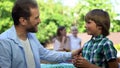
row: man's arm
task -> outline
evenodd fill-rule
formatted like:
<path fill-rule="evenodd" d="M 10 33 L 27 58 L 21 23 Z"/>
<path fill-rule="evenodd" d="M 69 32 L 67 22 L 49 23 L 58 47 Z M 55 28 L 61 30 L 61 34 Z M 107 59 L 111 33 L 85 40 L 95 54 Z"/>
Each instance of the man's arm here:
<path fill-rule="evenodd" d="M 39 51 L 41 59 L 53 62 L 62 62 L 72 59 L 72 57 L 79 54 L 82 50 L 82 48 L 77 50 L 73 52 L 64 52 L 52 51 L 48 50 L 45 48 L 40 44 L 39 49 Z"/>
<path fill-rule="evenodd" d="M 10 51 L 11 53 L 9 46 L 6 45 L 8 45 L 7 41 L 1 40 L 0 41 L 0 67 L 3 68 L 11 68 L 11 58 Z"/>

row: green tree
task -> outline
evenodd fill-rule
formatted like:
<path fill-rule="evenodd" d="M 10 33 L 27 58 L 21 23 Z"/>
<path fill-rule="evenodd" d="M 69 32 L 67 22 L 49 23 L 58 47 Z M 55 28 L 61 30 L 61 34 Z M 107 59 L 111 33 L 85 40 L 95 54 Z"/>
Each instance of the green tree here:
<path fill-rule="evenodd" d="M 78 16 L 76 20 L 76 24 L 78 25 L 80 33 L 81 32 L 86 32 L 84 26 L 85 20 L 84 22 L 84 17 L 86 14 L 88 12 L 93 9 L 102 9 L 108 12 L 110 16 L 111 20 L 111 27 L 110 31 L 113 32 L 115 32 L 120 31 L 120 30 L 119 26 L 120 27 L 119 23 L 116 22 L 120 22 L 120 21 L 117 21 L 113 19 L 116 17 L 116 14 L 112 7 L 112 5 L 110 1 L 111 0 L 93 0 L 95 1 L 91 0 L 79 0 L 79 1 L 75 8 L 74 7 L 72 13 L 71 11 L 72 14 L 76 13 Z M 113 26 L 115 27 L 112 27 Z"/>
<path fill-rule="evenodd" d="M 40 7 L 40 14 L 41 24 L 39 26 L 39 32 L 37 33 L 37 37 L 38 37 L 40 41 L 44 43 L 49 41 L 49 39 L 50 41 L 52 37 L 56 35 L 56 31 L 59 25 L 60 26 L 66 26 L 67 30 L 68 32 L 69 30 L 69 28 L 67 28 L 71 26 L 71 19 L 73 18 L 68 17 L 64 12 L 65 8 L 67 9 L 67 7 L 66 7 L 64 8 L 61 3 L 62 2 L 57 1 L 59 2 L 55 2 L 52 0 L 47 0 L 47 2 L 40 0 L 38 0 L 38 3 Z"/>
<path fill-rule="evenodd" d="M 76 24 L 78 26 L 79 32 L 84 33 L 82 32 L 86 32 L 84 26 L 84 17 L 87 12 L 93 9 L 100 8 L 98 9 L 102 9 L 109 12 L 111 20 L 111 32 L 116 32 L 120 31 L 120 24 L 120 20 L 116 20 L 114 18 L 118 15 L 113 11 L 112 6 L 110 2 L 110 0 L 93 0 L 95 1 L 91 0 L 78 0 L 78 2 L 76 6 L 71 8 L 66 6 L 63 6 L 61 0 L 37 0 L 39 6 L 40 14 L 41 23 L 39 25 L 39 29 L 38 27 L 39 31 L 37 32 L 37 36 L 40 42 L 41 40 L 41 43 L 45 43 L 49 41 L 50 41 L 50 39 L 56 35 L 56 31 L 59 25 L 60 26 L 65 26 L 67 28 L 67 32 L 70 32 L 70 27 L 72 24 Z M 0 33 L 4 32 L 7 29 L 12 26 L 13 22 L 12 20 L 11 13 L 12 7 L 15 0 L 0 0 Z"/>
<path fill-rule="evenodd" d="M 11 10 L 13 5 L 13 1 L 15 0 L 0 0 L 0 33 L 1 33 L 7 29 L 13 24 L 12 21 L 11 14 Z"/>

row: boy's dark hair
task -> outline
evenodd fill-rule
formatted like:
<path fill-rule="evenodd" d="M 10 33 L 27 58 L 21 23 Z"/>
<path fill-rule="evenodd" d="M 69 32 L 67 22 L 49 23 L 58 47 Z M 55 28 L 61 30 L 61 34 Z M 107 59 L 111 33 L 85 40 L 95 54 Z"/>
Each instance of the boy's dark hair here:
<path fill-rule="evenodd" d="M 16 0 L 16 1 L 12 9 L 12 16 L 14 23 L 14 25 L 18 25 L 19 23 L 19 18 L 22 17 L 29 20 L 29 18 L 31 15 L 30 8 L 38 8 L 37 2 L 34 0 Z"/>
<path fill-rule="evenodd" d="M 65 29 L 65 26 L 59 26 L 57 30 L 57 36 L 61 36 L 60 30 L 61 31 Z"/>
<path fill-rule="evenodd" d="M 99 26 L 102 27 L 102 32 L 103 36 L 105 36 L 109 35 L 110 24 L 110 20 L 109 15 L 106 11 L 104 11 L 101 9 L 95 9 L 93 10 L 92 10 L 86 14 L 85 19 L 86 23 L 87 22 L 90 20 L 94 21 L 98 27 Z"/>

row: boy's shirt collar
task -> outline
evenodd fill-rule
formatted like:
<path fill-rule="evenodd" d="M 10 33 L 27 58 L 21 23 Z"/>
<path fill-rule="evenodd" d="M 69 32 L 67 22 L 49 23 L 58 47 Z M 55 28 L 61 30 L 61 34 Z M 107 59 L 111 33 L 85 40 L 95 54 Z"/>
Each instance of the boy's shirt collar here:
<path fill-rule="evenodd" d="M 104 37 L 103 35 L 99 35 L 97 36 L 92 36 L 91 40 L 96 41 L 102 40 Z"/>

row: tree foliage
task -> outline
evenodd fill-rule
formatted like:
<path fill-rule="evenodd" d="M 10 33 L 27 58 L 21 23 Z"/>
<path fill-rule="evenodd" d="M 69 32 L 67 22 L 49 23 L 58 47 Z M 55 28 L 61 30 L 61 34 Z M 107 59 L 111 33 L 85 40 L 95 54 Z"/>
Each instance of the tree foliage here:
<path fill-rule="evenodd" d="M 78 25 L 80 33 L 81 32 L 86 32 L 84 26 L 84 21 L 85 23 L 84 18 L 84 17 L 86 14 L 88 12 L 93 9 L 102 9 L 108 12 L 110 16 L 111 20 L 111 27 L 110 31 L 113 32 L 115 32 L 120 31 L 120 27 L 119 29 L 120 24 L 119 26 L 117 22 L 120 22 L 120 21 L 117 21 L 113 19 L 117 16 L 115 15 L 117 15 L 113 9 L 112 5 L 110 1 L 111 0 L 93 0 L 95 1 L 91 0 L 79 0 L 79 2 L 76 6 L 75 9 L 74 7 L 72 12 L 78 14 L 78 16 L 76 20 L 77 21 L 76 24 Z M 113 27 L 114 26 L 116 27 Z"/>
<path fill-rule="evenodd" d="M 48 2 L 45 2 L 41 0 L 38 0 L 39 5 L 40 9 L 40 14 L 41 22 L 39 26 L 39 33 L 38 31 L 37 36 L 41 42 L 49 41 L 49 39 L 53 37 L 54 36 L 55 36 L 57 28 L 59 27 L 57 26 L 63 26 L 70 27 L 72 22 L 71 23 L 72 19 L 72 18 L 67 16 L 64 12 L 65 8 L 62 6 L 61 2 L 56 2 L 56 3 L 52 0 L 48 0 Z M 69 31 L 69 28 L 67 28 L 67 31 Z"/>
<path fill-rule="evenodd" d="M 11 0 L 12 1 L 6 0 L 0 0 L 0 33 L 1 33 L 10 27 L 12 24 L 11 11 L 13 5 L 13 1 Z"/>
<path fill-rule="evenodd" d="M 91 0 L 78 0 L 78 2 L 75 7 L 69 8 L 71 7 L 65 6 L 63 6 L 61 0 L 37 0 L 39 7 L 40 11 L 40 15 L 41 23 L 39 25 L 39 30 L 37 34 L 38 39 L 43 43 L 44 43 L 54 36 L 56 35 L 56 31 L 59 25 L 60 26 L 65 26 L 67 30 L 67 32 L 70 32 L 70 26 L 73 24 L 77 25 L 77 26 L 79 30 L 79 32 L 86 32 L 84 26 L 84 17 L 87 12 L 93 9 L 99 8 L 100 9 L 104 9 L 102 10 L 108 11 L 109 14 L 111 19 L 111 30 L 109 31 L 113 32 L 117 32 L 120 31 L 120 24 L 120 20 L 116 20 L 114 19 L 117 15 L 113 9 L 113 8 L 109 0 L 93 0 L 95 1 Z M 15 0 L 0 0 L 0 33 L 4 32 L 7 29 L 12 26 L 13 22 L 11 16 L 11 12 L 13 4 Z"/>

